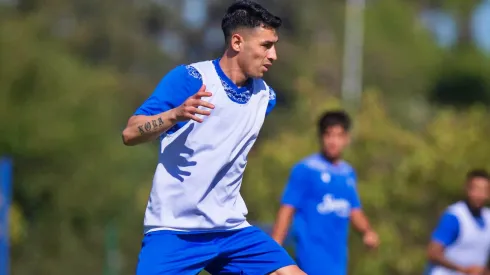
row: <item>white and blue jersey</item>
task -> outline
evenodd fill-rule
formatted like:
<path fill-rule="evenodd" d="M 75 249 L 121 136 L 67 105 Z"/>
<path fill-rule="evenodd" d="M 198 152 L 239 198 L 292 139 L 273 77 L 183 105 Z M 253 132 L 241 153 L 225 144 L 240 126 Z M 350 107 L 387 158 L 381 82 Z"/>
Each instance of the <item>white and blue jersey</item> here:
<path fill-rule="evenodd" d="M 151 97 L 136 111 L 135 115 L 155 115 L 179 106 L 189 97 L 195 94 L 204 83 L 213 96 L 202 99 L 216 105 L 210 116 L 204 118 L 203 124 L 192 121 L 180 123 L 161 136 L 161 148 L 144 222 L 146 232 L 165 229 L 169 230 L 192 231 L 227 230 L 245 227 L 249 225 L 246 221 L 247 208 L 239 192 L 244 171 L 247 164 L 247 155 L 257 138 L 265 117 L 275 105 L 275 94 L 262 79 L 250 79 L 244 87 L 237 87 L 222 71 L 217 60 L 176 67 L 162 80 Z"/>
<path fill-rule="evenodd" d="M 437 226 L 432 235 L 431 240 L 439 243 L 445 247 L 444 254 L 446 259 L 455 264 L 463 267 L 474 266 L 479 266 L 484 267 L 490 251 L 490 209 L 484 208 L 478 213 L 472 213 L 467 205 L 463 200 L 448 207 L 442 216 Z M 430 275 L 461 275 L 463 274 L 440 266 L 429 264 L 425 274 Z"/>
<path fill-rule="evenodd" d="M 296 256 L 297 262 L 301 269 L 310 275 L 334 274 L 339 275 L 346 274 L 348 252 L 347 248 L 351 210 L 361 208 L 360 200 L 356 189 L 357 179 L 354 169 L 346 162 L 335 164 L 331 163 L 321 154 L 314 154 L 304 159 L 294 166 L 290 175 L 289 181 L 285 189 L 282 200 L 282 205 L 290 205 L 296 209 L 293 222 L 292 232 L 296 240 Z"/>
<path fill-rule="evenodd" d="M 159 84 L 154 92 L 135 113 L 135 115 L 156 115 L 179 106 L 189 97 L 197 93 L 203 84 L 213 96 L 202 99 L 215 105 L 210 116 L 204 117 L 202 124 L 192 121 L 180 122 L 160 137 L 159 157 L 144 218 L 145 235 L 137 269 L 137 275 L 166 274 L 196 274 L 204 268 L 213 274 L 241 272 L 245 274 L 266 274 L 284 266 L 294 264 L 285 251 L 263 232 L 249 225 L 246 219 L 247 208 L 240 194 L 240 189 L 247 160 L 247 156 L 258 136 L 266 115 L 271 111 L 275 104 L 275 92 L 261 79 L 251 79 L 242 87 L 238 87 L 223 73 L 218 60 L 178 66 L 166 75 Z"/>

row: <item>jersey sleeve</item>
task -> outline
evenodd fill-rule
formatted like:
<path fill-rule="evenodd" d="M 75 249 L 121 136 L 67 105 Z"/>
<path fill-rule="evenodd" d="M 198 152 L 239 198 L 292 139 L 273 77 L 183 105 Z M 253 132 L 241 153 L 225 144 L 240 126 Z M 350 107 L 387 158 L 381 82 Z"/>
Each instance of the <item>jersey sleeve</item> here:
<path fill-rule="evenodd" d="M 459 232 L 459 224 L 458 220 L 456 216 L 450 213 L 446 212 L 442 216 L 437 226 L 433 232 L 431 238 L 431 240 L 439 243 L 446 247 L 451 244 L 457 239 Z"/>
<path fill-rule="evenodd" d="M 168 74 L 164 76 L 155 89 L 152 94 L 136 111 L 133 115 L 143 115 L 150 116 L 159 114 L 179 106 L 189 97 L 195 94 L 201 87 L 203 83 L 200 73 L 193 66 L 180 65 L 173 69 Z"/>
<path fill-rule="evenodd" d="M 276 104 L 276 94 L 274 90 L 270 87 L 269 88 L 269 100 L 268 105 L 266 111 L 266 116 L 273 110 Z"/>
<path fill-rule="evenodd" d="M 289 177 L 288 182 L 284 190 L 282 199 L 281 204 L 284 205 L 289 205 L 295 208 L 299 208 L 304 197 L 305 193 L 305 185 L 306 187 L 305 180 L 307 179 L 308 169 L 304 165 L 300 164 L 294 167 L 291 172 Z"/>
<path fill-rule="evenodd" d="M 351 205 L 351 209 L 353 210 L 362 208 L 361 207 L 361 203 L 359 194 L 357 188 L 357 176 L 355 172 L 353 172 L 347 180 L 347 184 L 350 192 L 349 201 Z"/>

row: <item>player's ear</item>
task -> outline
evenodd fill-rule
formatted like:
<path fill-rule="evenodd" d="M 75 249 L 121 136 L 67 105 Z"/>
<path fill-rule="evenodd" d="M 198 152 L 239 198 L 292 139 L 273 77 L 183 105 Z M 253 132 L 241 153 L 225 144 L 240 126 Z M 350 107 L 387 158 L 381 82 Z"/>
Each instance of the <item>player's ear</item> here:
<path fill-rule="evenodd" d="M 243 47 L 243 43 L 244 41 L 243 36 L 237 33 L 234 33 L 231 38 L 230 45 L 230 46 L 234 51 L 239 52 L 241 51 Z"/>

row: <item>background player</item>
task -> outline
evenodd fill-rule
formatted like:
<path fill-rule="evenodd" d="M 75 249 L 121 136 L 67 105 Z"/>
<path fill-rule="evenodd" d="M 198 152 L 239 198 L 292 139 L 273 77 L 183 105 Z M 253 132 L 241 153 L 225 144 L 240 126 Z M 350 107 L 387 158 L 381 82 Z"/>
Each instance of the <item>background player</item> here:
<path fill-rule="evenodd" d="M 438 225 L 434 231 L 430 242 L 428 246 L 428 259 L 430 263 L 426 272 L 427 275 L 450 275 L 457 274 L 482 275 L 490 249 L 490 210 L 484 206 L 489 196 L 489 174 L 484 170 L 477 169 L 469 172 L 466 177 L 466 198 L 449 206 L 441 217 Z"/>
<path fill-rule="evenodd" d="M 278 213 L 272 236 L 281 245 L 287 233 L 290 222 L 294 215 L 293 233 L 297 241 L 296 252 L 296 257 L 299 267 L 310 275 L 320 275 L 329 274 L 342 275 L 347 274 L 347 253 L 349 224 L 350 220 L 355 228 L 363 234 L 364 243 L 368 246 L 373 248 L 377 247 L 379 242 L 377 234 L 372 230 L 366 217 L 361 208 L 359 197 L 356 189 L 357 179 L 354 169 L 346 162 L 341 159 L 343 150 L 349 143 L 349 132 L 351 125 L 351 121 L 348 115 L 342 111 L 328 111 L 320 118 L 318 126 L 321 147 L 321 151 L 304 159 L 294 166 L 283 195 L 282 204 Z"/>
<path fill-rule="evenodd" d="M 166 75 L 153 93 L 129 120 L 127 127 L 123 133 L 124 144 L 134 145 L 160 137 L 161 149 L 144 220 L 145 234 L 137 268 L 137 275 L 167 274 L 194 275 L 203 269 L 213 274 L 271 274 L 282 275 L 303 274 L 284 249 L 262 231 L 250 225 L 246 220 L 247 209 L 239 191 L 247 161 L 247 155 L 256 140 L 266 115 L 275 106 L 275 93 L 261 78 L 277 58 L 275 45 L 278 40 L 276 30 L 281 24 L 281 20 L 253 1 L 239 1 L 229 7 L 222 21 L 222 26 L 226 42 L 226 51 L 220 59 L 179 66 Z"/>

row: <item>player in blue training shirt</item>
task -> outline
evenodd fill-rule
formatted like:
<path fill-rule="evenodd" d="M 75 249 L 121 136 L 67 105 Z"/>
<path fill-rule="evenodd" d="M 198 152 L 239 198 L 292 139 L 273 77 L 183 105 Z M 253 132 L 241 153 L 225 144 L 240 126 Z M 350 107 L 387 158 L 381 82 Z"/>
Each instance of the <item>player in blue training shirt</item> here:
<path fill-rule="evenodd" d="M 278 243 L 282 244 L 287 233 L 290 223 L 293 218 L 293 235 L 296 240 L 296 257 L 299 267 L 309 275 L 347 275 L 348 241 L 349 223 L 351 222 L 357 230 L 363 234 L 364 243 L 369 247 L 377 247 L 379 242 L 377 234 L 372 230 L 366 217 L 361 208 L 360 200 L 356 190 L 357 178 L 354 169 L 346 162 L 341 159 L 343 150 L 349 143 L 349 132 L 351 124 L 349 116 L 344 111 L 328 111 L 320 118 L 318 128 L 321 151 L 302 160 L 293 167 L 289 180 L 285 189 L 272 235 Z"/>
<path fill-rule="evenodd" d="M 466 179 L 466 198 L 453 204 L 448 207 L 440 219 L 439 223 L 433 233 L 428 248 L 428 256 L 429 264 L 426 270 L 425 274 L 430 275 L 482 275 L 490 250 L 490 209 L 484 206 L 489 197 L 490 177 L 486 171 L 478 169 L 468 172 Z"/>
<path fill-rule="evenodd" d="M 238 1 L 229 7 L 222 21 L 222 27 L 227 47 L 221 58 L 176 67 L 163 78 L 153 93 L 131 117 L 122 135 L 125 145 L 134 145 L 160 138 L 159 157 L 144 218 L 144 235 L 137 268 L 136 275 L 195 275 L 205 268 L 210 274 L 285 275 L 304 275 L 284 249 L 265 233 L 249 224 L 246 219 L 247 208 L 240 194 L 240 188 L 249 152 L 257 138 L 265 118 L 275 105 L 275 92 L 261 78 L 277 58 L 275 45 L 278 40 L 276 29 L 280 27 L 281 20 L 256 3 L 249 1 Z"/>

